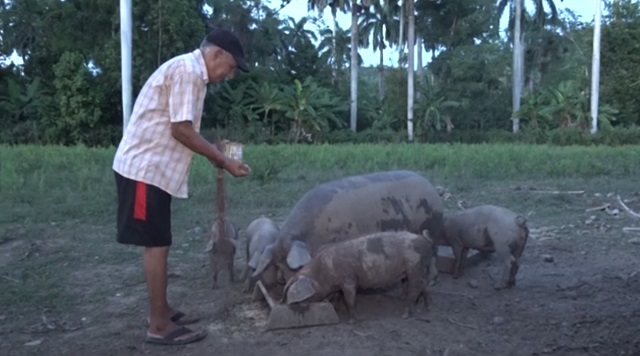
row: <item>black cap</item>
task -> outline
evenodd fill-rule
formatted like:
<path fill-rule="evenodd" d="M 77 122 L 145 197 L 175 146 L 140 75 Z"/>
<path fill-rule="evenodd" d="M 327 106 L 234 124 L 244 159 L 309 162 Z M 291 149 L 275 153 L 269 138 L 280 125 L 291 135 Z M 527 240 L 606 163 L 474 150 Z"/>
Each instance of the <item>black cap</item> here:
<path fill-rule="evenodd" d="M 215 45 L 229 53 L 233 56 L 239 69 L 245 72 L 249 72 L 249 69 L 245 59 L 243 48 L 239 40 L 235 34 L 228 29 L 220 28 L 216 28 L 209 33 L 205 39 L 208 42 Z"/>

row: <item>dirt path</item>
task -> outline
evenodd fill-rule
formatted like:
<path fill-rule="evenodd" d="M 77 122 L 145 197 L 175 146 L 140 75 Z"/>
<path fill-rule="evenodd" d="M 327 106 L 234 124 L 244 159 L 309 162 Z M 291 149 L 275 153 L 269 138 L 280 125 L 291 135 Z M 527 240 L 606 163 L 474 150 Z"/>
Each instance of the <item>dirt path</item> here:
<path fill-rule="evenodd" d="M 358 312 L 364 319 L 354 325 L 343 323 L 336 325 L 289 330 L 264 331 L 268 308 L 241 292 L 242 284 L 238 283 L 211 291 L 199 254 L 172 254 L 171 300 L 180 300 L 178 307 L 190 313 L 197 313 L 204 318 L 197 326 L 209 329 L 209 336 L 198 344 L 176 347 L 143 344 L 145 309 L 145 287 L 135 260 L 120 264 L 95 262 L 93 266 L 71 272 L 68 283 L 76 302 L 69 313 L 49 311 L 25 321 L 5 305 L 0 313 L 4 325 L 0 331 L 0 349 L 7 355 L 43 355 L 47 354 L 84 355 L 97 353 L 103 355 L 201 355 L 205 354 L 230 355 L 457 355 L 640 355 L 640 262 L 632 249 L 611 248 L 596 242 L 586 246 L 573 243 L 582 237 L 562 238 L 552 229 L 533 229 L 515 288 L 498 292 L 492 288 L 492 281 L 499 276 L 500 268 L 493 257 L 469 268 L 464 277 L 456 281 L 443 274 L 434 292 L 432 309 L 407 320 L 401 319 L 402 304 L 393 293 L 359 295 L 357 301 Z M 105 283 L 115 286 L 103 294 L 82 297 L 82 293 Z M 66 252 L 72 256 L 83 248 L 76 247 Z M 553 257 L 553 262 L 544 262 L 545 253 Z M 6 252 L 11 242 L 0 246 Z M 344 318 L 344 309 L 337 312 Z"/>

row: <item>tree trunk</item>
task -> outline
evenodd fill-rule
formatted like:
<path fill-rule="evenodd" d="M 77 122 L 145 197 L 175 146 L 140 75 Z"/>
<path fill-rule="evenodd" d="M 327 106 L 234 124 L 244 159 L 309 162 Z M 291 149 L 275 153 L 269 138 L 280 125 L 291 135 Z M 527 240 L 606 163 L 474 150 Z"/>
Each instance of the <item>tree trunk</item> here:
<path fill-rule="evenodd" d="M 408 50 L 408 63 L 407 68 L 408 72 L 407 93 L 407 129 L 408 139 L 410 142 L 414 140 L 413 123 L 414 88 L 414 55 L 415 47 L 414 43 L 415 25 L 414 0 L 408 0 L 407 6 L 408 18 L 408 42 L 407 46 Z"/>
<path fill-rule="evenodd" d="M 338 82 L 338 78 L 337 74 L 339 61 L 338 61 L 336 48 L 337 46 L 336 42 L 337 30 L 337 8 L 332 7 L 331 12 L 332 10 L 333 22 L 333 32 L 332 47 L 331 51 L 334 62 L 332 68 L 332 75 L 333 83 L 337 88 Z"/>
<path fill-rule="evenodd" d="M 382 102 L 384 98 L 384 59 L 383 50 L 384 44 L 381 42 L 379 49 L 379 59 L 380 61 L 378 73 L 378 92 L 379 100 L 382 104 Z"/>
<path fill-rule="evenodd" d="M 597 133 L 598 129 L 598 117 L 599 95 L 600 62 L 600 52 L 601 30 L 601 0 L 596 0 L 596 6 L 594 23 L 593 46 L 591 93 L 591 115 L 592 119 L 591 132 L 593 134 Z"/>
<path fill-rule="evenodd" d="M 398 44 L 398 67 L 400 68 L 402 67 L 401 63 L 403 50 L 403 46 L 404 24 L 404 1 L 406 0 L 400 0 L 400 12 L 399 16 L 400 18 Z"/>
<path fill-rule="evenodd" d="M 352 17 L 351 32 L 351 66 L 350 70 L 351 76 L 350 81 L 351 89 L 350 126 L 352 131 L 356 132 L 357 124 L 357 107 L 358 85 L 358 25 L 357 0 L 353 0 L 351 12 Z"/>
<path fill-rule="evenodd" d="M 521 95 L 523 87 L 522 78 L 523 80 L 523 58 L 524 60 L 522 42 L 521 20 L 523 8 L 523 0 L 515 0 L 515 26 L 513 42 L 514 42 L 513 49 L 513 73 L 512 104 L 513 114 L 519 110 L 521 101 Z M 519 118 L 512 117 L 512 129 L 515 134 L 519 129 Z"/>
<path fill-rule="evenodd" d="M 423 52 L 423 42 L 421 36 L 416 36 L 417 64 L 417 68 L 416 72 L 418 85 L 424 85 L 425 83 L 422 52 Z M 422 92 L 418 90 L 417 99 L 419 101 L 423 99 Z"/>
<path fill-rule="evenodd" d="M 416 72 L 417 70 L 418 81 L 421 82 L 423 81 L 423 75 L 424 71 L 423 64 L 423 59 L 422 55 L 423 49 L 423 44 L 422 39 L 420 36 L 416 36 L 416 40 L 417 62 L 417 67 Z"/>

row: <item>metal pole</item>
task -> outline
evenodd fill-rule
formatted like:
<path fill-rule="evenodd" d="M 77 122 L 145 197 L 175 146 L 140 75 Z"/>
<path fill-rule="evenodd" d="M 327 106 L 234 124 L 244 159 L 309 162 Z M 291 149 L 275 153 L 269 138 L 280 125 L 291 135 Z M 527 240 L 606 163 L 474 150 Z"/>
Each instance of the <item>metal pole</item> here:
<path fill-rule="evenodd" d="M 123 133 L 128 123 L 132 109 L 132 81 L 131 77 L 132 67 L 132 0 L 120 0 L 121 44 L 121 70 L 122 92 L 123 116 Z"/>
<path fill-rule="evenodd" d="M 407 0 L 408 24 L 408 42 L 407 46 L 408 50 L 408 59 L 407 68 L 408 72 L 407 85 L 407 128 L 408 142 L 414 142 L 414 97 L 415 93 L 414 84 L 415 66 L 414 62 L 415 42 L 415 21 L 414 0 Z"/>
<path fill-rule="evenodd" d="M 591 91 L 591 112 L 592 122 L 591 133 L 594 134 L 598 131 L 598 116 L 599 94 L 600 61 L 601 13 L 601 0 L 595 0 L 596 6 L 595 17 L 595 21 L 593 40 L 592 76 Z"/>
<path fill-rule="evenodd" d="M 523 84 L 523 78 L 522 35 L 521 19 L 523 10 L 523 0 L 515 0 L 515 21 L 513 53 L 513 71 L 512 75 L 513 77 L 512 81 L 514 86 L 512 90 L 512 112 L 515 113 L 520 109 Z M 514 118 L 512 122 L 512 130 L 514 133 L 519 131 L 519 125 L 520 123 L 519 118 Z"/>

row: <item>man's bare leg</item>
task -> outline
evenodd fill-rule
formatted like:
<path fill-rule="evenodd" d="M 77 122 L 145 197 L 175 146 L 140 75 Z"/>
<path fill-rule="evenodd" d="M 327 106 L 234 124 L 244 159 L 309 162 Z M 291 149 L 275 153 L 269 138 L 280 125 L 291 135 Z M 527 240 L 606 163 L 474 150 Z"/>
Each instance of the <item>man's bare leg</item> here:
<path fill-rule="evenodd" d="M 169 247 L 145 247 L 143 254 L 143 265 L 145 278 L 148 289 L 150 304 L 150 323 L 148 331 L 148 336 L 159 337 L 163 337 L 168 335 L 180 327 L 170 320 L 172 310 L 167 303 L 167 286 L 168 282 L 167 273 L 167 263 Z M 175 339 L 177 341 L 191 338 L 196 334 L 201 334 L 201 332 L 195 331 L 180 336 Z"/>
<path fill-rule="evenodd" d="M 150 322 L 149 331 L 151 334 L 165 336 L 178 327 L 170 321 L 169 308 L 167 301 L 167 263 L 169 247 L 145 247 L 143 254 L 143 265 L 145 278 L 148 289 L 150 308 Z"/>

